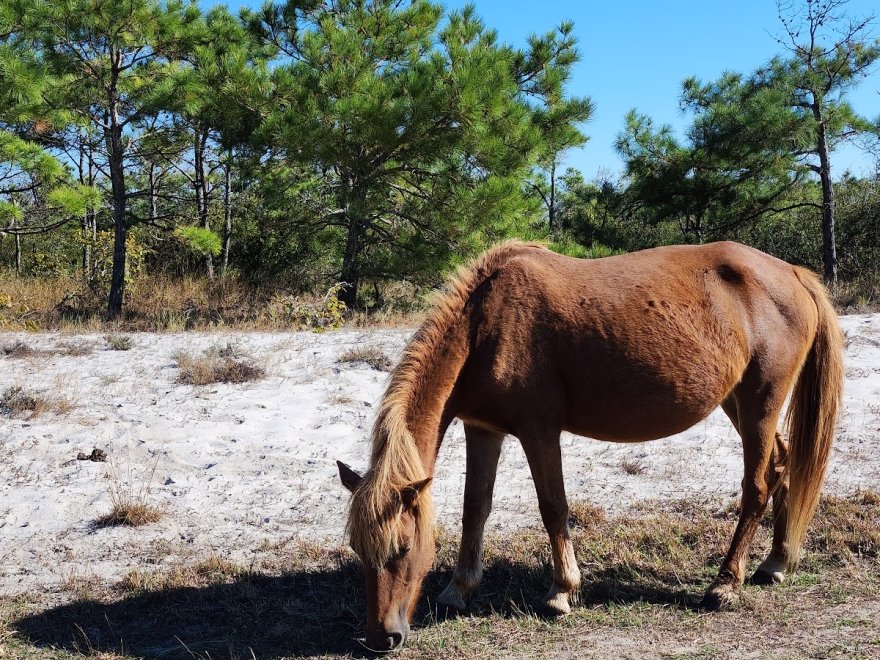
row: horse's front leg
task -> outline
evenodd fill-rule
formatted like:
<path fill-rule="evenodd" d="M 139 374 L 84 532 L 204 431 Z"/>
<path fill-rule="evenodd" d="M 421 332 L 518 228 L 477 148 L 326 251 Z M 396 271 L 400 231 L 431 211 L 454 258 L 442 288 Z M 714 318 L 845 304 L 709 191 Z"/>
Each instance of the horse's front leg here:
<path fill-rule="evenodd" d="M 553 559 L 553 583 L 543 602 L 548 610 L 556 614 L 567 614 L 578 599 L 581 578 L 568 528 L 568 507 L 562 473 L 559 430 L 552 432 L 525 433 L 520 439 L 528 460 L 535 485 L 542 519 L 549 536 Z"/>
<path fill-rule="evenodd" d="M 465 610 L 469 599 L 477 589 L 482 576 L 483 538 L 485 524 L 491 509 L 496 472 L 504 435 L 466 424 L 465 428 L 466 444 L 466 474 L 463 513 L 462 536 L 458 562 L 451 581 L 437 599 L 439 604 L 461 611 Z"/>

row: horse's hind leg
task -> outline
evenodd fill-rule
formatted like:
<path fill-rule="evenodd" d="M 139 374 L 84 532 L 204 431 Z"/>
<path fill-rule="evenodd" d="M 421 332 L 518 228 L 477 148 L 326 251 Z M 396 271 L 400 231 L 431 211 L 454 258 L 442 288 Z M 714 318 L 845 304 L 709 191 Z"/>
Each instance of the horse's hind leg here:
<path fill-rule="evenodd" d="M 437 599 L 439 604 L 461 611 L 465 610 L 468 599 L 477 589 L 482 576 L 483 534 L 486 521 L 491 510 L 493 490 L 504 434 L 465 424 L 466 444 L 466 473 L 463 515 L 462 536 L 458 562 L 451 581 Z"/>
<path fill-rule="evenodd" d="M 735 601 L 737 588 L 743 583 L 749 548 L 760 520 L 768 503 L 771 485 L 768 476 L 776 441 L 776 427 L 788 384 L 787 380 L 781 387 L 777 378 L 775 383 L 755 376 L 746 378 L 736 389 L 732 400 L 724 401 L 723 408 L 735 423 L 743 441 L 744 471 L 742 504 L 740 516 L 731 545 L 717 577 L 703 598 L 703 606 L 709 609 L 717 609 L 731 605 Z"/>
<path fill-rule="evenodd" d="M 788 564 L 788 549 L 784 539 L 788 513 L 787 500 L 789 484 L 788 474 L 783 473 L 788 452 L 788 442 L 777 432 L 775 436 L 775 443 L 773 456 L 767 471 L 767 482 L 772 494 L 773 502 L 773 542 L 772 549 L 769 555 L 760 565 L 749 581 L 754 584 L 770 584 L 783 582 Z"/>
<path fill-rule="evenodd" d="M 775 437 L 773 453 L 766 472 L 766 479 L 773 503 L 773 545 L 770 554 L 761 564 L 750 579 L 751 584 L 770 584 L 783 582 L 788 561 L 788 555 L 785 543 L 785 530 L 787 522 L 787 509 L 788 477 L 784 472 L 788 451 L 788 443 L 777 430 Z M 739 421 L 736 400 L 732 395 L 722 403 L 722 407 L 739 433 Z"/>
<path fill-rule="evenodd" d="M 566 614 L 570 612 L 571 605 L 577 601 L 581 578 L 568 528 L 568 508 L 563 479 L 559 438 L 559 430 L 552 433 L 543 432 L 523 434 L 520 439 L 528 460 L 535 485 L 542 519 L 549 536 L 553 559 L 553 583 L 542 604 L 554 614 Z"/>

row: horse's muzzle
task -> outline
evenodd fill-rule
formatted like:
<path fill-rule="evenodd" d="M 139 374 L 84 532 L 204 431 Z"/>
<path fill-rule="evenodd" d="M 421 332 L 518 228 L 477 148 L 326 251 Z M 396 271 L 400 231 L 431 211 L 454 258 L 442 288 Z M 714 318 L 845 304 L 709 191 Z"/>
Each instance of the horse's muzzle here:
<path fill-rule="evenodd" d="M 406 640 L 409 632 L 409 625 L 405 618 L 401 617 L 393 625 L 389 625 L 383 630 L 376 631 L 374 634 L 368 633 L 367 638 L 367 645 L 369 649 L 381 652 L 388 652 L 400 648 Z"/>

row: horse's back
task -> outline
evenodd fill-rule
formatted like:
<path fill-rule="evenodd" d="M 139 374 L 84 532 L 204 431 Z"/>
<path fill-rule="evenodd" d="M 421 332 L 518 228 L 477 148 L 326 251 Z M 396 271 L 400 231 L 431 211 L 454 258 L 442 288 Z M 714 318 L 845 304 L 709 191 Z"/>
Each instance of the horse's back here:
<path fill-rule="evenodd" d="M 733 389 L 755 358 L 786 349 L 786 342 L 802 345 L 815 331 L 815 307 L 789 264 L 737 243 L 717 243 L 704 246 L 672 246 L 595 260 L 580 260 L 533 248 L 513 255 L 485 282 L 471 311 L 471 356 L 463 373 L 465 396 L 475 417 L 494 415 L 493 424 L 512 433 L 535 415 L 557 420 L 563 427 L 583 435 L 614 440 L 643 440 L 681 432 L 710 413 Z"/>

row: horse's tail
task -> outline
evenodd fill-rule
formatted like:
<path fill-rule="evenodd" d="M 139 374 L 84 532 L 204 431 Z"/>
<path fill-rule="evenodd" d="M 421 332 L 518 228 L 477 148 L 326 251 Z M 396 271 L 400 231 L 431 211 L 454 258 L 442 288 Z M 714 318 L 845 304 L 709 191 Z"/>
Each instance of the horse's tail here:
<path fill-rule="evenodd" d="M 790 478 L 785 542 L 789 570 L 793 570 L 797 564 L 808 526 L 818 503 L 833 440 L 838 412 L 841 405 L 844 377 L 842 352 L 843 340 L 835 312 L 825 289 L 816 275 L 804 269 L 796 268 L 795 274 L 814 300 L 818 313 L 818 327 L 811 347 L 794 386 L 786 420 L 789 442 L 786 470 Z"/>

